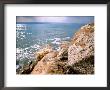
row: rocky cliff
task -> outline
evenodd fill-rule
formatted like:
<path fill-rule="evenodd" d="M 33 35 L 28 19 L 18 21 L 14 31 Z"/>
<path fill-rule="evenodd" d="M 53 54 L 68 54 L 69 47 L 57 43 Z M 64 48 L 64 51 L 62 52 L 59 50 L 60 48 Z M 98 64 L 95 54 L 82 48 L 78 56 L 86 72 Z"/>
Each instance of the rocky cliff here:
<path fill-rule="evenodd" d="M 68 53 L 68 64 L 70 65 L 80 61 L 81 60 L 94 55 L 94 24 L 90 24 L 86 25 L 82 27 L 81 28 L 78 32 L 77 31 L 71 41 L 72 45 L 69 46 Z"/>
<path fill-rule="evenodd" d="M 68 51 L 68 66 L 69 64 L 72 68 L 74 70 L 78 73 L 82 73 L 87 74 L 85 73 L 89 74 L 94 73 L 94 24 L 92 23 L 93 24 L 88 24 L 82 27 L 81 28 L 78 32 L 77 31 L 71 41 L 72 44 L 69 46 Z"/>

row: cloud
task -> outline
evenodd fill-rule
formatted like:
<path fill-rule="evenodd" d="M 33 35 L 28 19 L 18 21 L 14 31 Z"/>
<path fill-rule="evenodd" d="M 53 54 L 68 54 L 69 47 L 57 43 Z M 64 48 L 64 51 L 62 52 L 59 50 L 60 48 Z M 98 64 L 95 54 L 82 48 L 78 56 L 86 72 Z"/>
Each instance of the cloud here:
<path fill-rule="evenodd" d="M 67 23 L 90 23 L 94 22 L 94 16 L 17 16 L 16 19 L 17 22 L 54 22 Z"/>
<path fill-rule="evenodd" d="M 28 16 L 17 16 L 16 18 L 16 22 L 34 22 L 34 20 L 35 22 L 34 17 Z"/>
<path fill-rule="evenodd" d="M 50 16 L 47 17 L 44 16 L 40 17 L 36 17 L 36 21 L 43 22 L 66 22 L 66 19 L 68 18 L 64 17 L 52 16 L 48 17 Z"/>

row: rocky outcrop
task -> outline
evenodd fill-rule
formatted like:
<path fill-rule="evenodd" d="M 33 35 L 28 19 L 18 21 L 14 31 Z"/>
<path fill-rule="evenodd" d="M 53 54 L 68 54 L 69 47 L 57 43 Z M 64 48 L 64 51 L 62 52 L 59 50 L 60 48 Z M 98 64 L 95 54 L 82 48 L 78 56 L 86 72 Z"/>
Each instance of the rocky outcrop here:
<path fill-rule="evenodd" d="M 52 47 L 48 45 L 42 49 L 40 51 L 36 52 L 36 61 L 38 61 L 34 67 L 31 73 L 32 74 L 63 74 L 94 74 L 94 24 L 88 24 L 82 27 L 81 27 L 79 31 L 75 33 L 74 37 L 72 38 L 70 42 L 64 41 L 66 42 L 62 42 L 62 44 L 60 46 L 60 50 L 58 51 L 53 50 L 53 48 Z"/>
<path fill-rule="evenodd" d="M 81 28 L 78 32 L 77 31 L 71 41 L 72 45 L 69 46 L 68 51 L 68 65 L 72 66 L 74 70 L 80 73 L 93 73 L 94 69 L 93 67 L 94 65 L 93 61 L 94 63 L 94 24 L 88 24 L 82 27 Z M 90 63 L 91 62 L 93 63 Z"/>
<path fill-rule="evenodd" d="M 34 68 L 32 72 L 30 73 L 33 74 L 54 74 L 52 73 L 56 74 L 54 73 L 58 74 L 56 73 L 63 73 L 63 71 L 61 72 L 61 68 L 59 71 L 58 61 L 57 56 L 57 52 L 53 51 L 49 53 L 42 58 L 37 64 Z"/>
<path fill-rule="evenodd" d="M 73 43 L 71 44 L 73 45 L 69 46 L 68 53 L 68 64 L 71 65 L 87 57 L 93 56 L 94 54 L 94 25 L 93 24 L 89 24 L 84 26 L 77 32 L 76 32 L 71 42 Z"/>

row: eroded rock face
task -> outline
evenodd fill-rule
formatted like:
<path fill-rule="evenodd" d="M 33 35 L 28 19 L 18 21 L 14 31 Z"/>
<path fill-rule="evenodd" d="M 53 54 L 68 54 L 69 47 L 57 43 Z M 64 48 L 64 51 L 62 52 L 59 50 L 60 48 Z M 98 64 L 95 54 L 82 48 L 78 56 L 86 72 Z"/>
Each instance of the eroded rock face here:
<path fill-rule="evenodd" d="M 56 55 L 57 57 L 57 52 L 53 51 L 49 53 L 44 56 L 37 64 L 34 68 L 32 72 L 30 73 L 35 74 L 48 74 L 49 70 L 53 68 L 56 68 L 55 63 L 57 60 Z"/>
<path fill-rule="evenodd" d="M 73 43 L 71 44 L 73 45 L 69 46 L 68 53 L 68 64 L 71 65 L 72 65 L 84 59 L 88 58 L 92 56 L 94 56 L 94 24 L 89 24 L 84 26 L 77 32 L 76 33 L 73 38 L 71 42 Z"/>

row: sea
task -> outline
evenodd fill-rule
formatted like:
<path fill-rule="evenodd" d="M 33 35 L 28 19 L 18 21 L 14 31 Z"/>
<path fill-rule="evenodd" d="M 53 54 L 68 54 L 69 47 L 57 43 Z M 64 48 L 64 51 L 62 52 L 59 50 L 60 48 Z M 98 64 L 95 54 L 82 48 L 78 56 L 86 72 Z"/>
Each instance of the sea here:
<path fill-rule="evenodd" d="M 23 67 L 23 65 L 25 65 L 29 62 L 33 60 L 35 60 L 35 52 L 36 52 L 40 49 L 47 44 L 52 45 L 52 47 L 56 50 L 60 49 L 59 48 L 59 44 L 60 45 L 62 41 L 69 41 L 73 36 L 76 31 L 80 29 L 81 25 L 82 26 L 86 24 L 72 23 L 26 23 L 20 22 L 22 23 L 18 22 L 20 23 L 16 23 L 16 69 L 20 69 L 19 68 Z"/>

